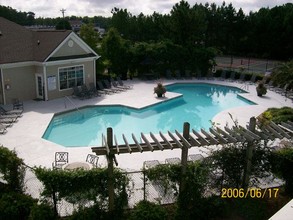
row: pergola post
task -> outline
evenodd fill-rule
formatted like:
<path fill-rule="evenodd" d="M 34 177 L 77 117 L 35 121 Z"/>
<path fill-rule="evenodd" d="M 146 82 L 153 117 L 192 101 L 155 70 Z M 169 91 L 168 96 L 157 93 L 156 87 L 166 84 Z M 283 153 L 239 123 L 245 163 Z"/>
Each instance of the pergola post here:
<path fill-rule="evenodd" d="M 109 204 L 109 210 L 110 214 L 113 210 L 114 212 L 114 161 L 113 163 L 114 154 L 112 153 L 113 143 L 113 132 L 111 127 L 107 128 L 107 144 L 110 150 L 109 154 L 107 155 L 108 167 L 108 186 Z"/>
<path fill-rule="evenodd" d="M 251 164 L 253 153 L 253 149 L 254 145 L 253 141 L 249 141 L 248 144 L 246 154 L 246 160 L 244 173 L 243 180 L 243 187 L 245 190 L 247 189 L 249 185 L 249 181 L 251 172 Z M 254 133 L 255 133 L 256 122 L 256 118 L 255 117 L 251 117 L 250 119 L 249 126 L 248 130 L 249 130 Z"/>
<path fill-rule="evenodd" d="M 181 175 L 180 186 L 180 190 L 179 188 L 180 193 L 184 192 L 184 191 L 186 187 L 186 171 L 187 167 L 188 151 L 188 145 L 187 147 L 184 143 L 182 147 L 181 158 Z M 187 140 L 189 140 L 190 126 L 191 125 L 187 122 L 185 122 L 183 126 L 183 137 Z"/>

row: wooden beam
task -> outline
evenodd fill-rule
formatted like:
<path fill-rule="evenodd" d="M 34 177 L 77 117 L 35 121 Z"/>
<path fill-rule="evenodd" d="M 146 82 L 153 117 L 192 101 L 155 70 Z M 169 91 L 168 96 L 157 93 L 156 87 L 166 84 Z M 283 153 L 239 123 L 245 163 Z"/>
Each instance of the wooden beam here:
<path fill-rule="evenodd" d="M 106 138 L 102 133 L 102 139 L 103 139 L 106 150 L 108 156 L 110 154 L 110 150 L 108 144 L 106 140 Z"/>
<path fill-rule="evenodd" d="M 218 132 L 213 129 L 215 128 L 211 128 L 209 129 L 212 134 L 223 144 L 227 144 L 229 142 L 224 138 L 222 137 Z"/>
<path fill-rule="evenodd" d="M 116 152 L 119 156 L 119 152 L 120 153 L 118 144 L 117 139 L 115 134 L 114 136 L 114 140 L 116 148 Z"/>
<path fill-rule="evenodd" d="M 160 150 L 163 151 L 164 149 L 164 147 L 162 145 L 151 131 L 150 134 L 150 135 L 152 139 L 153 139 Z"/>
<path fill-rule="evenodd" d="M 150 150 L 151 151 L 152 151 L 153 153 L 154 149 L 143 133 L 141 133 L 141 136 L 144 141 Z"/>
<path fill-rule="evenodd" d="M 241 128 L 240 131 L 242 128 L 243 132 L 244 132 L 254 139 L 259 140 L 261 140 L 261 137 L 253 133 L 252 131 L 248 130 L 241 126 L 238 126 Z"/>
<path fill-rule="evenodd" d="M 161 137 L 164 141 L 164 142 L 169 148 L 169 149 L 173 150 L 173 146 L 161 132 L 159 132 L 159 133 Z"/>
<path fill-rule="evenodd" d="M 175 131 L 176 135 L 177 135 L 186 147 L 190 148 L 191 146 L 191 144 L 179 133 L 176 129 Z"/>
<path fill-rule="evenodd" d="M 210 142 L 209 142 L 197 132 L 193 129 L 192 130 L 193 134 L 194 134 L 198 137 L 199 141 L 201 144 L 202 145 L 210 145 Z"/>
<path fill-rule="evenodd" d="M 132 138 L 134 141 L 137 147 L 142 154 L 143 150 L 143 149 L 140 144 L 137 140 L 134 134 L 132 132 Z"/>
<path fill-rule="evenodd" d="M 268 125 L 265 126 L 265 127 L 269 132 L 273 134 L 274 137 L 282 139 L 284 137 L 278 133 L 278 132 Z"/>
<path fill-rule="evenodd" d="M 122 134 L 123 139 L 127 148 L 129 153 L 131 154 L 132 152 L 132 150 L 128 143 L 128 142 L 124 134 Z"/>
<path fill-rule="evenodd" d="M 278 125 L 278 126 L 292 134 L 293 134 L 293 130 L 288 129 L 290 128 L 285 127 L 282 125 Z"/>
<path fill-rule="evenodd" d="M 289 129 L 289 130 L 293 130 L 293 126 L 288 122 L 281 122 L 281 125 Z"/>
<path fill-rule="evenodd" d="M 237 139 L 237 141 L 241 142 L 245 140 L 246 139 L 242 138 L 244 137 L 239 134 L 234 130 L 232 130 L 226 126 L 224 128 L 229 134 Z"/>
<path fill-rule="evenodd" d="M 270 126 L 283 136 L 287 138 L 291 138 L 292 137 L 288 134 L 278 126 L 272 121 L 270 122 Z"/>
<path fill-rule="evenodd" d="M 176 138 L 169 130 L 168 133 L 168 134 L 176 144 L 178 147 L 182 148 L 183 146 Z"/>
<path fill-rule="evenodd" d="M 208 140 L 209 138 L 210 143 L 213 144 L 219 144 L 219 143 L 216 139 L 203 129 L 201 129 L 201 131 L 207 138 Z"/>
<path fill-rule="evenodd" d="M 230 141 L 228 142 L 236 143 L 237 141 L 237 139 L 232 136 L 228 133 L 222 130 L 221 128 L 217 127 L 216 128 L 217 132 L 221 133 L 225 137 Z"/>
<path fill-rule="evenodd" d="M 189 135 L 189 138 L 193 146 L 194 145 L 200 147 L 201 145 L 201 143 L 195 138 L 191 135 L 192 133 Z"/>

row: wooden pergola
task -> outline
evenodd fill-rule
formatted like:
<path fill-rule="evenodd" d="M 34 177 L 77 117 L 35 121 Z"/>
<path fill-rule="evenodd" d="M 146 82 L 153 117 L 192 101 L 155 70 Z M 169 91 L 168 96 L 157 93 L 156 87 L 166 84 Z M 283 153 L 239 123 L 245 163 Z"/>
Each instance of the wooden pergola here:
<path fill-rule="evenodd" d="M 141 153 L 151 151 L 151 152 L 156 151 L 171 150 L 180 148 L 182 150 L 181 155 L 181 163 L 182 167 L 181 172 L 183 177 L 186 172 L 188 153 L 188 149 L 192 147 L 197 147 L 215 145 L 222 145 L 232 143 L 246 142 L 250 143 L 247 149 L 247 164 L 245 176 L 245 185 L 248 186 L 253 148 L 253 142 L 256 140 L 270 140 L 287 138 L 290 139 L 293 137 L 293 122 L 287 122 L 276 125 L 273 121 L 263 125 L 258 124 L 253 116 L 247 127 L 237 126 L 230 128 L 226 126 L 222 129 L 218 127 L 212 127 L 207 131 L 201 128 L 201 132 L 197 132 L 193 128 L 190 132 L 190 125 L 186 121 L 183 126 L 183 132 L 182 134 L 175 129 L 175 133 L 168 131 L 166 135 L 159 131 L 160 141 L 151 131 L 148 138 L 142 132 L 139 138 L 132 134 L 132 137 L 134 144 L 129 144 L 129 140 L 122 134 L 124 142 L 123 144 L 118 144 L 116 136 L 113 133 L 112 127 L 107 129 L 107 135 L 102 135 L 102 146 L 98 147 L 92 147 L 92 151 L 98 155 L 105 155 L 107 159 L 108 163 L 109 180 L 108 184 L 109 202 L 109 209 L 110 211 L 114 209 L 114 196 L 113 175 L 114 161 L 117 167 L 118 164 L 115 155 L 139 152 Z M 185 182 L 182 180 L 180 184 L 180 191 L 182 192 L 185 187 Z M 144 140 L 139 143 L 138 139 Z"/>

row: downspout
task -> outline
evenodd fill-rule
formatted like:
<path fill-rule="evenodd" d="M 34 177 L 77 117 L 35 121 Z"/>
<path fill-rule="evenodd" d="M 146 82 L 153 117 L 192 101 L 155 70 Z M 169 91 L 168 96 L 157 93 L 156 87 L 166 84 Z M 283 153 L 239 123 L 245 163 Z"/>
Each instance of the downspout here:
<path fill-rule="evenodd" d="M 44 97 L 45 101 L 48 101 L 48 95 L 47 80 L 46 65 L 47 64 L 43 63 L 43 70 L 44 84 Z"/>
<path fill-rule="evenodd" d="M 5 91 L 4 86 L 4 78 L 2 68 L 0 68 L 1 83 L 2 84 L 1 86 L 2 92 L 3 102 L 4 106 L 6 103 Z"/>
<path fill-rule="evenodd" d="M 94 76 L 93 76 L 95 88 L 96 86 L 96 63 L 97 59 L 95 57 L 93 60 L 93 66 Z"/>

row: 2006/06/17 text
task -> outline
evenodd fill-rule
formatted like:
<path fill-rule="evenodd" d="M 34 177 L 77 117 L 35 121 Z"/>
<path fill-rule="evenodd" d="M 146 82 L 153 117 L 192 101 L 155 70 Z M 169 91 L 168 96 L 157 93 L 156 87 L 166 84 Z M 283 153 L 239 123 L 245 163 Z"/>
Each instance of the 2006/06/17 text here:
<path fill-rule="evenodd" d="M 263 189 L 259 188 L 249 188 L 246 190 L 242 188 L 222 188 L 221 193 L 221 198 L 257 198 L 257 199 L 261 198 L 265 198 L 266 195 L 269 198 L 277 198 L 278 196 L 279 188 L 267 188 Z"/>

